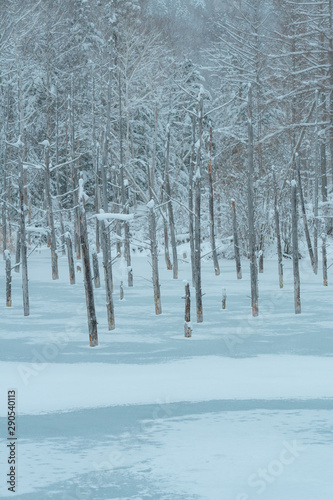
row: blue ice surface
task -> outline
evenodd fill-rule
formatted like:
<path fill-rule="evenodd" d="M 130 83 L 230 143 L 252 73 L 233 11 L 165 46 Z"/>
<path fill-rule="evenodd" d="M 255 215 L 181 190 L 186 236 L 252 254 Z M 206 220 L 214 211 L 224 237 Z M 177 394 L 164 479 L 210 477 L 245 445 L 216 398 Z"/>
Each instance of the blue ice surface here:
<path fill-rule="evenodd" d="M 38 415 L 18 415 L 19 442 L 18 493 L 14 496 L 25 500 L 58 499 L 96 499 L 229 500 L 263 498 L 270 500 L 329 500 L 332 484 L 328 471 L 333 462 L 332 431 L 333 399 L 271 399 L 162 403 L 158 405 L 136 405 L 114 406 Z M 20 281 L 18 275 L 13 276 L 13 309 L 2 311 L 0 328 L 1 340 L 0 360 L 18 363 L 31 363 L 50 343 L 58 347 L 54 356 L 48 359 L 48 363 L 96 362 L 138 364 L 167 363 L 174 360 L 212 355 L 233 358 L 244 358 L 264 355 L 333 356 L 333 314 L 331 289 L 322 287 L 319 279 L 303 268 L 302 297 L 302 314 L 296 317 L 293 311 L 291 263 L 285 262 L 286 283 L 283 290 L 279 290 L 275 261 L 265 262 L 267 269 L 260 277 L 259 319 L 252 319 L 249 304 L 249 279 L 246 260 L 243 264 L 244 279 L 237 283 L 233 261 L 221 261 L 221 276 L 214 277 L 211 261 L 203 263 L 204 323 L 198 326 L 192 318 L 193 336 L 190 340 L 183 337 L 183 279 L 190 275 L 189 264 L 180 265 L 180 278 L 176 283 L 165 270 L 161 270 L 162 317 L 154 316 L 151 285 L 141 276 L 145 271 L 134 273 L 135 285 L 133 289 L 125 288 L 125 301 L 117 301 L 115 292 L 116 328 L 115 332 L 107 332 L 104 288 L 94 291 L 99 325 L 100 347 L 93 352 L 87 347 L 88 341 L 82 280 L 79 275 L 77 285 L 71 287 L 67 282 L 66 261 L 60 260 L 62 279 L 52 284 L 44 275 L 38 275 L 38 259 L 32 263 L 30 286 L 31 317 L 22 317 Z M 204 491 L 205 479 L 195 468 L 190 451 L 179 472 L 192 481 L 191 487 L 177 475 L 173 481 L 170 465 L 164 469 L 154 457 L 150 458 L 149 449 L 160 449 L 159 454 L 169 449 L 162 436 L 171 436 L 178 425 L 190 426 L 197 421 L 197 431 L 213 422 L 222 437 L 226 426 L 231 434 L 226 455 L 215 460 L 215 485 Z M 311 448 L 296 465 L 301 469 L 294 477 L 292 467 L 271 482 L 262 495 L 248 485 L 246 467 L 240 465 L 248 452 L 246 443 L 233 446 L 239 430 L 248 430 L 257 436 L 259 453 L 264 467 L 268 457 L 275 458 L 275 448 L 269 449 L 271 434 L 281 443 L 297 439 Z M 73 455 L 89 455 L 91 449 L 100 449 L 101 460 L 116 444 L 125 458 L 115 465 L 111 463 L 103 469 L 95 468 L 93 456 L 91 470 L 81 472 L 79 464 L 69 478 L 62 479 Z M 20 461 L 29 460 L 24 454 L 25 447 L 36 454 L 30 458 L 35 468 L 35 480 L 29 482 L 30 492 L 25 493 L 24 477 L 20 476 Z M 49 447 L 49 456 L 43 453 L 44 467 L 42 480 L 38 480 L 38 457 L 40 446 Z M 232 484 L 224 474 L 223 468 L 229 466 L 230 454 L 234 459 Z M 221 288 L 227 288 L 227 310 L 221 311 Z M 59 453 L 63 461 L 54 477 L 55 459 Z M 178 451 L 183 453 L 188 443 L 180 438 Z M 96 380 L 101 384 L 117 383 L 117 380 Z M 322 455 L 326 457 L 326 466 L 319 467 Z M 0 418 L 1 430 L 6 427 L 6 419 Z M 134 451 L 134 458 L 130 464 L 126 459 Z M 21 464 L 21 469 L 29 470 L 28 463 Z M 115 281 L 115 290 L 119 283 L 119 277 Z M 195 301 L 192 288 L 192 308 Z M 11 493 L 2 498 L 13 498 Z M 221 380 L 215 383 L 233 383 Z M 234 418 L 236 425 L 229 427 Z M 50 478 L 48 482 L 48 462 Z"/>

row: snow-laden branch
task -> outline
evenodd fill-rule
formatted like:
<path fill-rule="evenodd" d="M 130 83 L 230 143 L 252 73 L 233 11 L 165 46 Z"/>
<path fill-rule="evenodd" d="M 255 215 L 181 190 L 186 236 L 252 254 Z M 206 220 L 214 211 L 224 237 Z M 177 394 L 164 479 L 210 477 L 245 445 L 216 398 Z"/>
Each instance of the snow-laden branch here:
<path fill-rule="evenodd" d="M 97 218 L 99 221 L 110 220 L 120 220 L 124 221 L 133 220 L 134 218 L 134 214 L 130 214 L 110 213 L 101 213 L 99 214 L 95 214 L 93 217 Z"/>

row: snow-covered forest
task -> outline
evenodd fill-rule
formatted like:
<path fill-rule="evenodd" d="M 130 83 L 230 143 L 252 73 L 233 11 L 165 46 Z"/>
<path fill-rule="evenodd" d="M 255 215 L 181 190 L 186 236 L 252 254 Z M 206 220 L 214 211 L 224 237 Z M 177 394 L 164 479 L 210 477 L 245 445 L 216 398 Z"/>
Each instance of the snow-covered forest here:
<path fill-rule="evenodd" d="M 313 472 L 324 457 L 327 465 L 333 461 L 324 434 L 329 431 L 332 392 L 328 383 L 332 367 L 330 269 L 332 262 L 333 196 L 333 0 L 0 0 L 0 246 L 4 257 L 0 272 L 1 344 L 1 422 L 7 422 L 7 391 L 17 390 L 18 434 L 17 469 L 11 470 L 3 434 L 1 491 L 6 499 L 16 492 L 20 498 L 163 499 L 309 500 L 330 498 L 329 466 Z M 15 486 L 6 483 L 8 473 L 13 473 Z M 89 434 L 96 418 L 99 426 Z M 282 461 L 287 452 L 294 460 Z"/>

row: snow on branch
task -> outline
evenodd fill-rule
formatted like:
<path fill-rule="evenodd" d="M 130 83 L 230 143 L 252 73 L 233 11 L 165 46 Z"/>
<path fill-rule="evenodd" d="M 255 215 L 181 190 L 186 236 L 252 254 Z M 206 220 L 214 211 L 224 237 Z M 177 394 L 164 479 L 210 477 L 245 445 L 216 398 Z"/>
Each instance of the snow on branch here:
<path fill-rule="evenodd" d="M 134 219 L 134 214 L 130 214 L 110 213 L 101 213 L 99 214 L 95 214 L 94 217 L 95 217 L 100 221 L 113 219 L 115 220 L 119 220 L 126 221 Z"/>

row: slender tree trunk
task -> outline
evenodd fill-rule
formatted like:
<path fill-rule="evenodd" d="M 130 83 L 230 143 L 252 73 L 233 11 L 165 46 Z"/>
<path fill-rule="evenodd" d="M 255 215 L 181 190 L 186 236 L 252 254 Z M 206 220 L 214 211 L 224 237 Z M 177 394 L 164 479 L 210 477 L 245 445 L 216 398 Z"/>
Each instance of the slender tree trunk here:
<path fill-rule="evenodd" d="M 158 251 L 156 233 L 156 221 L 154 209 L 154 205 L 149 208 L 149 234 L 150 244 L 152 263 L 152 277 L 154 293 L 155 312 L 157 316 L 162 313 L 161 299 L 159 278 L 158 265 Z"/>
<path fill-rule="evenodd" d="M 4 130 L 4 134 L 3 157 L 3 169 L 4 173 L 3 178 L 3 198 L 4 200 L 2 206 L 2 225 L 3 247 L 3 258 L 6 259 L 5 253 L 7 249 L 7 202 L 9 202 L 9 186 L 8 177 L 10 177 L 8 170 L 9 170 L 8 159 L 8 148 L 7 144 L 8 136 L 8 124 L 10 108 L 9 91 L 9 86 L 7 86 L 7 100 L 5 112 L 6 114 Z"/>
<path fill-rule="evenodd" d="M 74 264 L 73 251 L 72 240 L 69 232 L 65 233 L 65 239 L 67 248 L 67 252 L 69 271 L 70 283 L 71 285 L 75 284 L 75 268 Z"/>
<path fill-rule="evenodd" d="M 26 173 L 24 167 L 25 156 L 27 151 L 26 144 L 26 136 L 23 100 L 22 89 L 21 69 L 19 69 L 19 80 L 18 84 L 19 90 L 19 127 L 20 137 L 19 135 L 18 158 L 19 186 L 20 220 L 20 251 L 22 275 L 23 310 L 24 312 L 24 316 L 29 316 L 30 312 L 29 299 L 28 274 L 27 249 L 26 230 L 26 210 L 25 199 L 26 187 L 25 188 Z M 22 143 L 21 137 L 23 137 L 23 141 Z"/>
<path fill-rule="evenodd" d="M 15 266 L 14 270 L 17 274 L 18 273 L 20 272 L 20 268 L 21 250 L 21 238 L 20 229 L 18 229 L 16 235 L 16 247 L 15 262 Z"/>
<path fill-rule="evenodd" d="M 234 248 L 236 267 L 237 279 L 242 279 L 242 273 L 241 264 L 240 251 L 238 235 L 237 223 L 236 214 L 235 201 L 231 199 L 232 207 L 233 231 Z"/>
<path fill-rule="evenodd" d="M 128 196 L 126 201 L 127 183 L 125 186 L 124 171 L 124 164 L 123 141 L 123 124 L 122 101 L 122 95 L 121 76 L 119 70 L 118 75 L 118 87 L 119 109 L 119 122 L 120 156 L 120 181 L 121 199 L 122 211 L 125 215 L 129 213 L 128 206 Z M 124 235 L 124 256 L 127 264 L 128 280 L 128 286 L 133 288 L 133 274 L 131 262 L 130 238 L 129 231 L 129 225 L 127 221 L 123 221 Z"/>
<path fill-rule="evenodd" d="M 327 172 L 326 149 L 326 125 L 323 125 L 321 131 L 320 154 L 320 173 L 321 183 L 322 201 L 325 202 L 327 201 L 328 190 L 327 177 Z M 323 92 L 321 96 L 322 116 L 322 121 L 326 122 L 328 118 L 326 110 L 326 102 L 325 95 Z"/>
<path fill-rule="evenodd" d="M 212 127 L 210 127 L 209 153 L 208 171 L 209 191 L 209 213 L 210 235 L 210 240 L 212 251 L 213 263 L 214 265 L 215 275 L 220 275 L 220 271 L 219 264 L 217 256 L 215 236 L 214 211 L 214 195 L 212 173 Z"/>
<path fill-rule="evenodd" d="M 172 270 L 173 267 L 170 259 L 169 244 L 168 226 L 167 221 L 166 215 L 164 210 L 162 207 L 161 211 L 163 222 L 164 245 L 164 253 L 167 270 Z M 161 203 L 163 206 L 164 202 L 164 191 L 162 186 L 161 193 Z"/>
<path fill-rule="evenodd" d="M 81 258 L 80 232 L 80 222 L 79 203 L 77 186 L 79 185 L 78 180 L 78 174 L 75 162 L 74 163 L 75 151 L 75 124 L 74 101 L 74 84 L 72 76 L 71 85 L 71 91 L 69 97 L 68 104 L 69 126 L 69 141 L 71 161 L 71 173 L 73 192 L 73 197 L 74 229 L 74 249 L 77 259 L 80 260 Z"/>
<path fill-rule="evenodd" d="M 185 314 L 184 333 L 186 338 L 190 338 L 192 333 L 191 325 L 190 323 L 191 319 L 190 314 L 191 305 L 190 294 L 190 286 L 188 282 L 185 286 Z"/>
<path fill-rule="evenodd" d="M 5 250 L 4 253 L 6 265 L 6 306 L 11 308 L 12 304 L 11 282 L 12 281 L 11 270 L 11 258 L 9 250 Z"/>
<path fill-rule="evenodd" d="M 91 110 L 92 118 L 92 132 L 93 154 L 93 169 L 95 176 L 95 187 L 94 196 L 95 213 L 98 214 L 101 207 L 100 198 L 100 189 L 99 166 L 99 149 L 97 141 L 96 132 L 95 106 L 95 79 L 93 74 L 92 76 L 92 106 Z M 100 254 L 100 222 L 96 217 L 96 241 L 95 239 L 96 247 L 96 252 Z"/>
<path fill-rule="evenodd" d="M 316 96 L 315 94 L 316 104 L 316 114 L 315 121 L 316 119 L 315 136 L 315 168 L 314 191 L 314 271 L 317 275 L 318 267 L 318 216 L 319 194 L 318 177 L 319 177 L 318 173 L 319 167 L 318 169 L 319 161 L 319 141 L 318 118 L 318 92 L 316 89 Z"/>
<path fill-rule="evenodd" d="M 156 229 L 156 218 L 154 206 L 155 171 L 156 165 L 156 149 L 158 125 L 158 109 L 156 105 L 155 122 L 155 130 L 153 148 L 152 163 L 151 170 L 149 167 L 149 162 L 147 162 L 147 175 L 149 196 L 148 211 L 149 209 L 148 220 L 148 225 L 150 244 L 150 248 L 152 264 L 152 278 L 154 294 L 155 314 L 158 315 L 162 314 L 161 298 L 159 277 L 158 256 L 158 247 Z"/>
<path fill-rule="evenodd" d="M 7 230 L 6 211 L 6 204 L 7 203 L 3 202 L 2 207 L 2 235 L 3 241 L 2 239 L 3 249 L 3 257 L 5 260 L 5 254 L 7 247 Z"/>
<path fill-rule="evenodd" d="M 133 287 L 133 272 L 131 260 L 130 236 L 129 226 L 128 221 L 124 221 L 124 255 L 126 262 L 127 266 L 128 280 L 128 285 L 129 287 Z M 130 213 L 129 212 L 128 207 L 125 202 L 123 212 L 126 214 Z M 125 183 L 124 190 L 128 191 L 127 182 L 127 178 Z M 128 201 L 128 197 L 127 195 L 127 199 Z"/>
<path fill-rule="evenodd" d="M 110 242 L 108 232 L 108 228 L 103 220 L 101 223 L 102 248 L 103 258 L 103 264 L 105 284 L 106 296 L 106 301 L 108 324 L 108 329 L 111 330 L 115 329 L 115 322 L 114 307 L 112 291 L 112 267 L 110 249 Z"/>
<path fill-rule="evenodd" d="M 65 231 L 63 219 L 62 208 L 63 207 L 61 199 L 60 180 L 59 172 L 57 168 L 57 173 L 56 178 L 57 188 L 58 206 L 59 212 L 60 230 L 61 234 L 60 239 L 61 237 L 61 242 L 62 254 L 64 255 L 66 254 L 66 250 L 65 245 L 66 247 L 65 236 Z"/>
<path fill-rule="evenodd" d="M 277 185 L 275 176 L 275 172 L 273 170 L 274 193 L 274 202 L 275 224 L 275 229 L 277 241 L 278 268 L 279 284 L 280 288 L 283 288 L 283 258 L 281 240 L 280 225 L 278 205 L 278 200 Z"/>
<path fill-rule="evenodd" d="M 313 270 L 316 274 L 317 269 L 316 268 L 314 253 L 313 252 L 311 240 L 308 226 L 306 214 L 304 198 L 303 193 L 301 177 L 300 168 L 300 159 L 298 154 L 296 154 L 296 165 L 298 180 L 298 185 L 300 196 L 301 205 L 304 228 L 310 259 Z"/>
<path fill-rule="evenodd" d="M 326 240 L 326 234 L 324 234 L 322 238 L 322 256 L 323 276 L 323 284 L 324 286 L 328 286 L 328 282 L 327 265 L 327 259 Z"/>
<path fill-rule="evenodd" d="M 197 155 L 196 171 L 194 181 L 195 203 L 195 278 L 196 300 L 196 306 L 197 322 L 199 323 L 203 322 L 202 288 L 201 281 L 201 156 L 202 144 L 203 122 L 203 93 L 200 94 L 199 109 L 199 133 Z"/>
<path fill-rule="evenodd" d="M 293 263 L 294 285 L 294 294 L 295 314 L 301 313 L 300 287 L 299 261 L 298 240 L 298 232 L 297 209 L 297 186 L 296 181 L 292 181 L 292 187 L 291 185 L 292 193 L 291 203 L 292 219 L 292 233 L 293 255 Z"/>
<path fill-rule="evenodd" d="M 328 39 L 328 53 L 327 51 L 329 67 L 328 71 L 329 81 L 329 90 L 328 94 L 329 102 L 329 117 L 330 125 L 329 130 L 331 161 L 331 171 L 333 176 L 333 9 L 332 0 L 328 0 L 328 11 L 329 15 L 328 18 L 329 22 Z"/>
<path fill-rule="evenodd" d="M 202 291 L 201 284 L 201 226 L 200 222 L 201 214 L 201 182 L 199 170 L 198 169 L 195 178 L 194 186 L 195 190 L 195 274 L 196 302 L 197 320 L 198 324 L 199 323 L 203 322 Z"/>
<path fill-rule="evenodd" d="M 167 197 L 167 204 L 169 217 L 170 235 L 173 258 L 172 268 L 173 270 L 173 279 L 178 279 L 178 267 L 177 246 L 176 242 L 175 229 L 173 207 L 171 197 L 171 191 L 169 175 L 169 167 L 170 145 L 170 128 L 168 124 L 167 135 L 167 139 L 165 161 L 165 190 Z"/>
<path fill-rule="evenodd" d="M 80 234 L 82 255 L 82 259 L 84 275 L 84 280 L 86 300 L 89 335 L 90 347 L 94 347 L 98 345 L 97 321 L 95 308 L 93 287 L 89 251 L 89 246 L 87 226 L 85 207 L 85 195 L 83 189 L 83 181 L 82 177 L 79 181 L 80 185 L 80 194 L 79 198 L 80 214 Z"/>
<path fill-rule="evenodd" d="M 262 229 L 260 236 L 259 252 L 258 259 L 258 265 L 259 273 L 263 273 L 264 271 L 264 234 Z"/>
<path fill-rule="evenodd" d="M 111 250 L 111 244 L 109 230 L 106 226 L 105 222 L 102 222 L 100 227 L 102 232 L 101 241 L 102 239 L 103 264 L 107 278 L 110 284 L 106 287 L 107 299 L 107 304 L 109 323 L 109 328 L 110 330 L 114 329 L 114 313 L 112 296 L 113 288 L 112 263 Z M 108 201 L 107 178 L 106 172 L 107 168 L 107 164 L 108 136 L 107 129 L 105 134 L 104 143 L 103 163 L 101 168 L 102 178 L 102 204 L 104 212 L 108 213 Z M 111 297 L 109 294 L 108 287 L 110 289 Z"/>
<path fill-rule="evenodd" d="M 257 317 L 259 313 L 258 304 L 258 274 L 255 249 L 255 238 L 254 215 L 254 190 L 253 186 L 254 176 L 254 161 L 253 138 L 252 111 L 252 90 L 251 85 L 249 85 L 248 98 L 248 214 L 249 236 L 250 271 L 251 281 L 251 299 L 252 315 Z"/>
<path fill-rule="evenodd" d="M 48 217 L 50 228 L 51 248 L 52 270 L 52 279 L 54 280 L 59 279 L 58 266 L 58 259 L 56 241 L 56 236 L 54 223 L 53 204 L 51 193 L 51 181 L 50 177 L 49 154 L 49 142 L 45 149 L 45 183 L 46 195 L 48 210 Z"/>
<path fill-rule="evenodd" d="M 195 136 L 195 122 L 194 118 L 192 122 L 193 126 L 193 135 L 192 152 L 190 160 L 189 171 L 189 185 L 188 196 L 189 218 L 189 232 L 190 246 L 191 260 L 192 282 L 192 286 L 195 286 L 195 248 L 194 237 L 193 204 L 193 184 L 194 162 L 194 158 Z"/>
<path fill-rule="evenodd" d="M 56 189 L 58 205 L 59 216 L 60 228 L 60 236 L 61 242 L 62 256 L 66 254 L 65 232 L 62 209 L 63 207 L 61 196 L 60 177 L 59 168 L 57 168 L 56 173 Z M 59 127 L 58 104 L 58 93 L 56 96 L 56 165 L 60 164 L 59 163 Z"/>
<path fill-rule="evenodd" d="M 20 231 L 21 253 L 22 275 L 23 306 L 24 312 L 24 316 L 29 316 L 30 312 L 29 301 L 28 276 L 27 249 L 26 233 L 25 216 L 24 193 L 24 175 L 23 160 L 23 156 L 22 145 L 19 152 L 19 169 L 20 173 L 19 184 L 20 208 Z"/>
<path fill-rule="evenodd" d="M 95 244 L 92 247 L 92 260 L 93 264 L 94 282 L 95 288 L 100 288 L 100 278 L 99 267 L 97 251 Z"/>
<path fill-rule="evenodd" d="M 96 168 L 95 195 L 95 210 L 98 215 L 99 212 L 101 207 L 100 198 L 99 174 L 98 167 L 98 166 Z M 96 217 L 96 237 L 95 239 L 96 243 L 96 247 L 97 253 L 100 253 L 100 243 L 101 239 L 100 232 L 100 222 Z M 96 160 L 97 166 L 98 164 L 97 161 L 99 160 Z"/>
<path fill-rule="evenodd" d="M 7 190 L 6 195 L 7 205 L 7 209 L 6 213 L 7 217 L 7 241 L 10 242 L 12 241 L 12 236 L 11 217 L 10 212 L 8 208 L 12 203 L 12 167 L 10 163 L 10 161 L 12 154 L 12 150 L 13 149 L 8 146 L 8 165 L 6 170 L 7 172 Z"/>
<path fill-rule="evenodd" d="M 4 201 L 2 204 L 2 226 L 3 248 L 3 258 L 6 259 L 7 241 L 7 211 L 6 202 Z M 4 166 L 3 186 L 4 195 L 3 193 L 4 200 L 7 196 L 7 148 L 6 143 L 5 141 L 4 147 L 3 168 Z M 7 137 L 7 125 L 6 127 L 5 138 Z"/>

